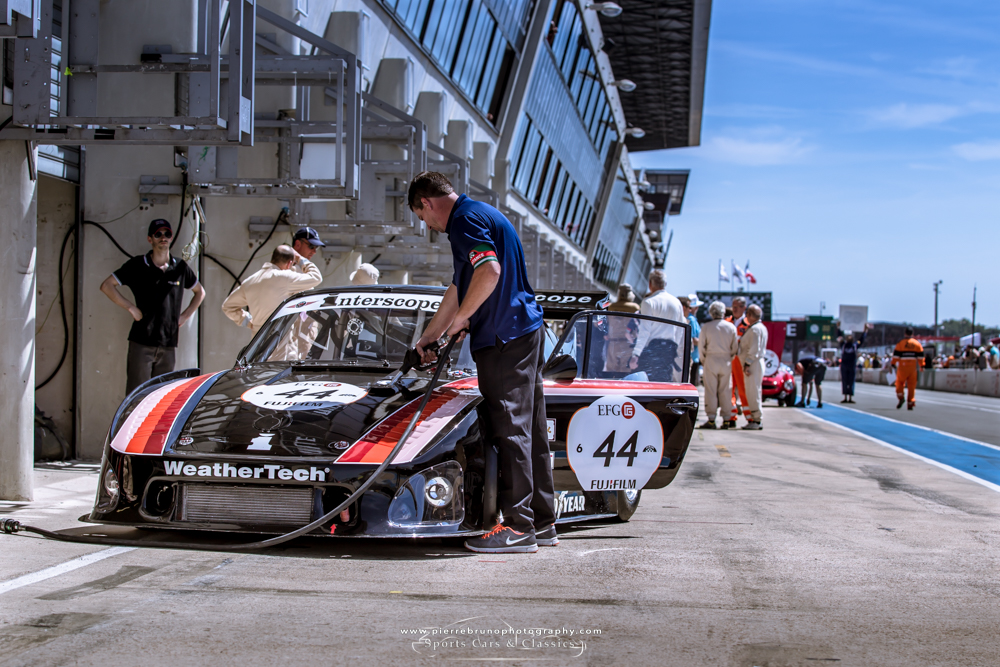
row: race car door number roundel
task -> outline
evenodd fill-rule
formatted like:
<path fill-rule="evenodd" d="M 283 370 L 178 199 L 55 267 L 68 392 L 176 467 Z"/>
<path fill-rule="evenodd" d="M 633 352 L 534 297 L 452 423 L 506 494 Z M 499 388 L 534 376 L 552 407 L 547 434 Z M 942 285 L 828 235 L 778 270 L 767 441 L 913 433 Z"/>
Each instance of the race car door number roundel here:
<path fill-rule="evenodd" d="M 655 414 L 645 409 L 638 401 L 624 396 L 606 396 L 598 399 L 589 406 L 576 412 L 569 424 L 567 435 L 567 451 L 568 461 L 583 489 L 588 491 L 609 490 L 639 490 L 646 484 L 661 462 L 663 446 L 663 433 L 661 423 Z"/>
<path fill-rule="evenodd" d="M 322 410 L 353 403 L 367 395 L 367 391 L 356 386 L 343 383 L 315 381 L 305 381 L 268 385 L 259 385 L 251 388 L 242 394 L 242 400 L 263 408 L 274 410 Z"/>
<path fill-rule="evenodd" d="M 764 357 L 765 365 L 764 376 L 771 376 L 778 372 L 780 365 L 780 360 L 775 352 L 769 349 L 765 351 L 765 355 Z"/>

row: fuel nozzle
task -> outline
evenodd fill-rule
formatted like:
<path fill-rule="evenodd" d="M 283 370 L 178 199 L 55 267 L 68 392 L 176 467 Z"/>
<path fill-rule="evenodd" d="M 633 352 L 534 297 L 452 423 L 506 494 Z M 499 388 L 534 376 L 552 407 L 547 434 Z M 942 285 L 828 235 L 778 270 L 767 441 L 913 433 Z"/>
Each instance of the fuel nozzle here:
<path fill-rule="evenodd" d="M 437 358 L 428 364 L 423 363 L 420 353 L 415 349 L 408 349 L 405 354 L 402 366 L 385 378 L 376 382 L 372 386 L 372 390 L 378 392 L 394 392 L 398 390 L 397 382 L 412 369 L 425 370 L 431 368 L 441 360 Z M 425 347 L 425 351 L 430 351 L 439 357 L 442 348 L 450 353 L 451 337 L 444 335 L 436 341 L 430 343 Z M 468 331 L 464 330 L 457 335 Z"/>
<path fill-rule="evenodd" d="M 403 363 L 399 371 L 400 375 L 404 375 L 414 368 L 420 370 L 424 370 L 433 366 L 436 360 L 428 364 L 423 364 L 420 353 L 414 348 L 406 351 Z M 425 351 L 433 352 L 436 356 L 442 348 L 446 347 L 450 339 L 446 334 L 436 341 L 431 342 L 425 347 Z"/>

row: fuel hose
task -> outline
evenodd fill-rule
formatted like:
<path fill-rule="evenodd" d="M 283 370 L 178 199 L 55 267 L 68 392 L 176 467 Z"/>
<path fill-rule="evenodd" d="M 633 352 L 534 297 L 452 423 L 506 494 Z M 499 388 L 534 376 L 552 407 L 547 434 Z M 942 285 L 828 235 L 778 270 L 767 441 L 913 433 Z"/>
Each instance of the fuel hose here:
<path fill-rule="evenodd" d="M 7 535 L 21 532 L 34 533 L 45 538 L 63 542 L 119 546 L 225 552 L 264 549 L 282 544 L 310 532 L 344 511 L 362 496 L 393 461 L 403 447 L 421 417 L 456 341 L 461 340 L 461 335 L 457 334 L 445 340 L 443 352 L 439 352 L 437 366 L 417 409 L 397 443 L 384 460 L 356 490 L 335 508 L 316 520 L 291 532 L 261 541 L 230 545 L 210 545 L 180 542 L 128 539 L 104 536 L 69 535 L 23 524 L 12 518 L 0 518 L 0 530 Z M 419 358 L 414 350 L 409 350 L 401 368 L 404 374 L 414 367 L 419 367 Z M 440 341 L 427 346 L 429 350 L 440 351 Z"/>

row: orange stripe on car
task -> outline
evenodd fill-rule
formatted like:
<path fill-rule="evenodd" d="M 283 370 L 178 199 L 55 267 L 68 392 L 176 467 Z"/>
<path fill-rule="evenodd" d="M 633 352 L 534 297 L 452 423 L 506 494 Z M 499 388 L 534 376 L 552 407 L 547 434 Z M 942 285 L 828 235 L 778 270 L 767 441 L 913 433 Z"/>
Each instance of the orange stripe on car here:
<path fill-rule="evenodd" d="M 207 381 L 219 374 L 208 374 L 193 378 L 175 381 L 154 391 L 145 397 L 125 421 L 113 439 L 111 445 L 113 449 L 129 454 L 152 455 L 161 455 L 167 445 L 170 432 L 177 418 L 194 393 Z"/>
<path fill-rule="evenodd" d="M 397 455 L 396 462 L 403 463 L 412 460 L 463 408 L 477 399 L 479 395 L 464 391 L 478 387 L 476 378 L 468 378 L 453 382 L 435 389 L 405 448 Z M 416 399 L 402 407 L 366 434 L 338 458 L 336 463 L 348 463 L 377 464 L 382 463 L 396 445 L 415 413 L 421 399 Z"/>

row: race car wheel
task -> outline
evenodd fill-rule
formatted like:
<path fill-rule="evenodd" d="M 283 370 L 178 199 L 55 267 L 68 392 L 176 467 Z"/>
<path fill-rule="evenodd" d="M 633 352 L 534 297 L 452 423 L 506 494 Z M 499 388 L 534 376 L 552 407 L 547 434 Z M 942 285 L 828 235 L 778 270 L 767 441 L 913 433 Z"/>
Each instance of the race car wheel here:
<path fill-rule="evenodd" d="M 641 495 L 641 490 L 636 491 L 617 491 L 617 521 L 622 522 L 628 522 L 638 508 Z"/>
<path fill-rule="evenodd" d="M 790 407 L 794 406 L 796 402 L 797 393 L 791 393 L 785 400 L 785 406 Z"/>
<path fill-rule="evenodd" d="M 786 404 L 785 399 L 779 398 L 778 397 L 777 402 L 779 407 L 785 407 Z"/>

